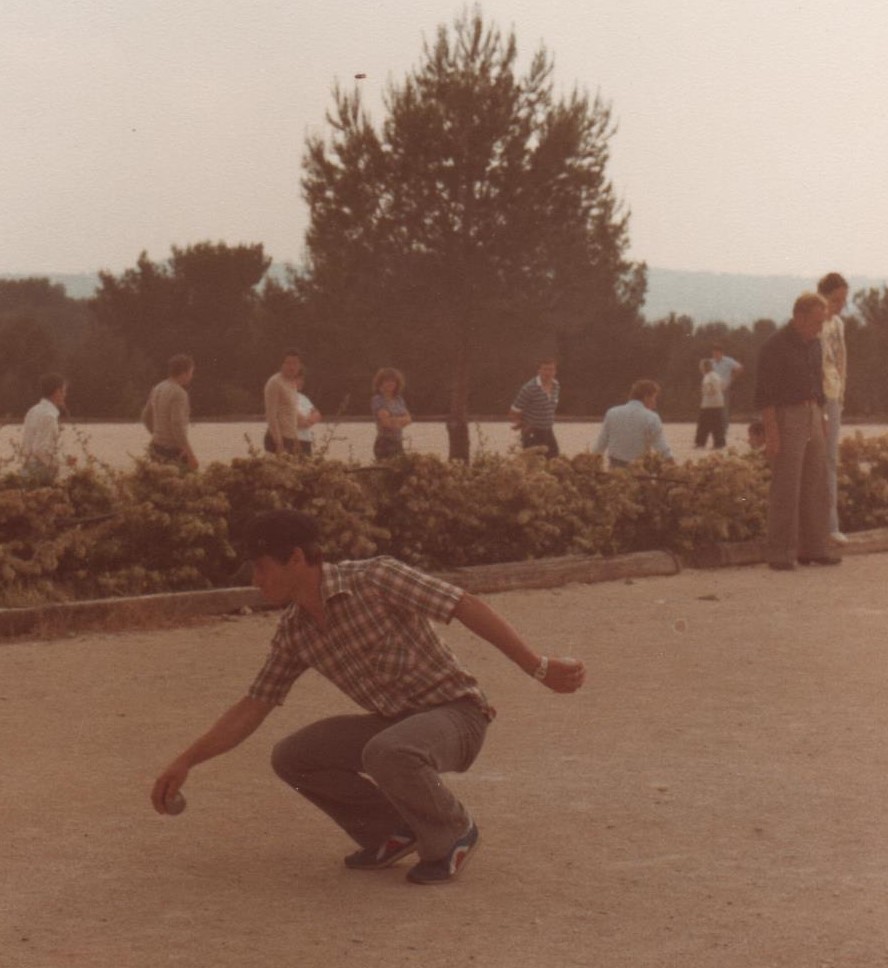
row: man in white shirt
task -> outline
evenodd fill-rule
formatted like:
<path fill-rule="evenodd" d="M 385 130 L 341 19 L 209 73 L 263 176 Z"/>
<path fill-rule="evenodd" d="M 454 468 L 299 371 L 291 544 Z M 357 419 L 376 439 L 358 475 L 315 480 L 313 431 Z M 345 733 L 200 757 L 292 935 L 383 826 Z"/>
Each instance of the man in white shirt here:
<path fill-rule="evenodd" d="M 844 324 L 841 314 L 847 302 L 849 287 L 847 282 L 838 272 L 830 272 L 818 281 L 817 292 L 827 300 L 827 317 L 820 334 L 823 368 L 823 386 L 825 399 L 827 467 L 830 503 L 830 535 L 832 540 L 839 544 L 847 543 L 847 537 L 840 531 L 837 507 L 837 477 L 839 440 L 843 402 L 847 378 L 847 355 L 844 334 Z"/>
<path fill-rule="evenodd" d="M 302 456 L 310 457 L 313 451 L 314 435 L 313 428 L 322 418 L 320 413 L 309 398 L 302 392 L 304 385 L 304 371 L 296 381 L 297 395 L 297 420 L 298 424 L 297 437 L 299 451 Z"/>
<path fill-rule="evenodd" d="M 50 373 L 41 378 L 41 400 L 27 411 L 23 425 L 22 452 L 23 475 L 28 483 L 38 486 L 50 485 L 57 476 L 59 467 L 58 444 L 60 433 L 59 418 L 65 407 L 67 383 L 64 377 L 56 373 Z"/>
<path fill-rule="evenodd" d="M 701 405 L 695 437 L 695 448 L 705 447 L 709 436 L 713 436 L 713 448 L 718 449 L 725 447 L 724 414 L 724 391 L 722 381 L 714 369 L 714 365 L 712 359 L 704 359 L 699 362 L 702 375 L 701 386 Z"/>
<path fill-rule="evenodd" d="M 724 433 L 727 434 L 730 414 L 730 388 L 734 380 L 743 374 L 744 368 L 737 360 L 724 354 L 723 347 L 719 344 L 715 344 L 712 349 L 713 370 L 720 378 L 723 386 L 724 404 L 723 410 L 724 418 Z"/>
<path fill-rule="evenodd" d="M 662 422 L 656 411 L 657 399 L 661 387 L 653 380 L 641 379 L 632 384 L 629 401 L 625 404 L 610 408 L 606 413 L 598 439 L 592 453 L 601 454 L 608 453 L 611 468 L 620 468 L 654 450 L 668 460 L 673 460 L 671 451 L 665 439 Z"/>

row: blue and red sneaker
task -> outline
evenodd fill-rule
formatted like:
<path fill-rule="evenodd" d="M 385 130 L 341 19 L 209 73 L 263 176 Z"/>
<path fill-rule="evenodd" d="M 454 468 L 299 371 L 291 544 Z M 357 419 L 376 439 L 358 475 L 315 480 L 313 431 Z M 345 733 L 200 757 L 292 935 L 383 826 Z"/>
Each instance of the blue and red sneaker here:
<path fill-rule="evenodd" d="M 442 884 L 453 880 L 465 867 L 472 854 L 479 845 L 480 837 L 477 827 L 473 822 L 467 833 L 455 842 L 448 853 L 442 858 L 432 861 L 421 861 L 407 872 L 407 879 L 413 883 L 428 885 Z"/>

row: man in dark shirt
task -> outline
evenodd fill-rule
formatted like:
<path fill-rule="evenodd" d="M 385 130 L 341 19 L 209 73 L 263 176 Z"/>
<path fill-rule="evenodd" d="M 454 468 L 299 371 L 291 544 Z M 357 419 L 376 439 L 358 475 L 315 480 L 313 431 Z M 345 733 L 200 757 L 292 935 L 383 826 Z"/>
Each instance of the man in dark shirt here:
<path fill-rule="evenodd" d="M 772 465 L 772 476 L 769 498 L 767 556 L 770 567 L 776 570 L 791 570 L 796 564 L 837 564 L 842 560 L 829 552 L 829 508 L 824 427 L 824 403 L 821 349 L 819 335 L 827 312 L 826 301 L 819 294 L 807 292 L 801 295 L 794 304 L 792 319 L 765 342 L 759 354 L 755 399 L 756 408 L 760 409 L 765 430 L 765 452 Z"/>

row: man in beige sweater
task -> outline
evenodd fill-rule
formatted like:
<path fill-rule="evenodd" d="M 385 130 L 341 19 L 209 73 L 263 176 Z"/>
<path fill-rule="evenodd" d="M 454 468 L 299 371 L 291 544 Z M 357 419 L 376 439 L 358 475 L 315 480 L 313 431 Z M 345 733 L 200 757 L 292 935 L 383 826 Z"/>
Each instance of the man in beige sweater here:
<path fill-rule="evenodd" d="M 190 414 L 190 403 L 186 388 L 190 385 L 195 371 L 194 359 L 184 354 L 176 354 L 168 361 L 168 378 L 154 387 L 142 412 L 142 421 L 152 436 L 149 446 L 150 457 L 155 461 L 183 463 L 191 470 L 197 470 L 198 462 L 187 439 Z"/>
<path fill-rule="evenodd" d="M 287 349 L 280 370 L 268 379 L 264 389 L 265 414 L 268 427 L 264 440 L 265 451 L 276 454 L 287 454 L 298 453 L 298 435 L 300 424 L 298 401 L 300 382 L 304 369 L 300 353 L 295 349 Z"/>

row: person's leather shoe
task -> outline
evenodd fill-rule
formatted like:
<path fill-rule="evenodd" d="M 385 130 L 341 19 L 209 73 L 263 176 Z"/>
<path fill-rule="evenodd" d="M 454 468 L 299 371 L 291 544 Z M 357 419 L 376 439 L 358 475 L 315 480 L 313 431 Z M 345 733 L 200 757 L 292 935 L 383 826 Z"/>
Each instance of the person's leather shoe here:
<path fill-rule="evenodd" d="M 768 567 L 773 570 L 778 571 L 787 571 L 792 570 L 796 567 L 792 562 L 780 561 L 769 562 Z"/>
<path fill-rule="evenodd" d="M 837 565 L 842 562 L 842 558 L 837 556 L 820 556 L 816 557 L 800 556 L 798 558 L 799 564 L 804 565 L 816 564 L 821 565 Z"/>

